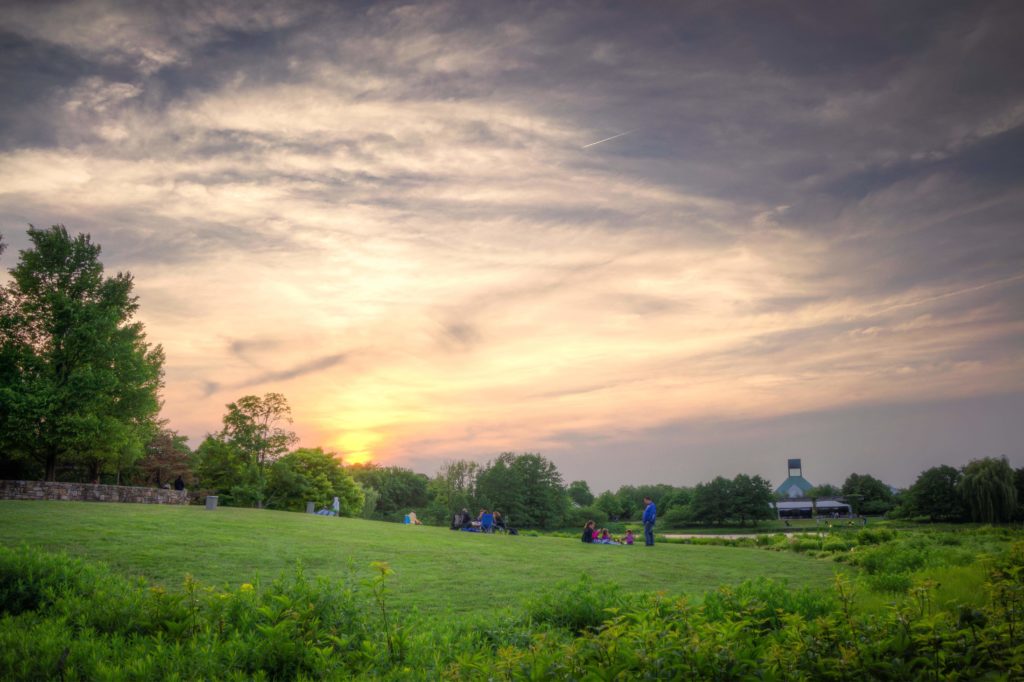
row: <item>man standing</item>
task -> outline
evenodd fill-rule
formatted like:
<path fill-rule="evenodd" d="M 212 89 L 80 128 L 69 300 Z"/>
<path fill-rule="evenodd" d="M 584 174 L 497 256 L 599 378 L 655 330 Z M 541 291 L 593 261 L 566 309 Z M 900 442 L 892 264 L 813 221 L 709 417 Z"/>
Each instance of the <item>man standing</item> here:
<path fill-rule="evenodd" d="M 653 530 L 656 518 L 656 507 L 650 497 L 644 497 L 645 508 L 643 513 L 642 520 L 644 528 L 645 546 L 654 546 L 654 534 Z"/>

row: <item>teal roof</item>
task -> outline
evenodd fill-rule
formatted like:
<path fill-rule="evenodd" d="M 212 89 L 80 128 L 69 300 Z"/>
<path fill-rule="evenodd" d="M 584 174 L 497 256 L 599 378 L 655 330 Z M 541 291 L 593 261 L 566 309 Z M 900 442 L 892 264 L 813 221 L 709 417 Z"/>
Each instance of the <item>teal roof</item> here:
<path fill-rule="evenodd" d="M 776 489 L 776 493 L 782 495 L 790 496 L 789 491 L 793 486 L 797 486 L 804 495 L 814 486 L 801 476 L 790 476 Z"/>

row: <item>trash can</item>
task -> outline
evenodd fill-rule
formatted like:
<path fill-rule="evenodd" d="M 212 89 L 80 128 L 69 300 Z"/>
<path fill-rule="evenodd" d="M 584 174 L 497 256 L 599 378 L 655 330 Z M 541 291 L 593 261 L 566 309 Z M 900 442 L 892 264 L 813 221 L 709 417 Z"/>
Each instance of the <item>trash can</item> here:
<path fill-rule="evenodd" d="M 205 506 L 206 510 L 214 510 L 217 508 L 218 498 L 217 496 L 206 496 L 206 504 Z"/>

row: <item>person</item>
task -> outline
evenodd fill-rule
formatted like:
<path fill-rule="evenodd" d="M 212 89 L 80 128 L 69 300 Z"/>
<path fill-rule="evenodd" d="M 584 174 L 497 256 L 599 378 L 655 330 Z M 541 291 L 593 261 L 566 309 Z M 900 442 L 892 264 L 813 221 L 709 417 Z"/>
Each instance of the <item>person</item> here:
<path fill-rule="evenodd" d="M 593 520 L 589 520 L 586 524 L 583 530 L 582 537 L 582 542 L 590 544 L 594 543 L 595 523 Z"/>
<path fill-rule="evenodd" d="M 422 525 L 422 523 L 417 517 L 415 511 L 410 511 L 408 515 L 410 525 Z"/>
<path fill-rule="evenodd" d="M 183 491 L 185 488 L 185 483 L 182 476 L 180 474 L 174 482 L 174 489 L 177 491 Z"/>
<path fill-rule="evenodd" d="M 503 517 L 499 511 L 495 510 L 493 514 L 494 518 L 494 525 L 495 529 L 500 531 L 507 532 L 507 528 Z"/>
<path fill-rule="evenodd" d="M 467 508 L 463 508 L 462 513 L 461 528 L 464 530 L 469 530 L 473 529 L 473 520 Z"/>
<path fill-rule="evenodd" d="M 620 544 L 613 540 L 607 528 L 601 530 L 600 537 L 598 541 L 600 544 L 611 545 L 615 545 Z"/>
<path fill-rule="evenodd" d="M 654 527 L 656 519 L 656 507 L 653 501 L 650 497 L 644 497 L 645 507 L 642 518 L 644 528 L 645 546 L 654 547 Z"/>
<path fill-rule="evenodd" d="M 634 537 L 633 533 L 631 529 L 627 529 L 624 539 L 624 544 L 631 546 L 634 544 Z"/>

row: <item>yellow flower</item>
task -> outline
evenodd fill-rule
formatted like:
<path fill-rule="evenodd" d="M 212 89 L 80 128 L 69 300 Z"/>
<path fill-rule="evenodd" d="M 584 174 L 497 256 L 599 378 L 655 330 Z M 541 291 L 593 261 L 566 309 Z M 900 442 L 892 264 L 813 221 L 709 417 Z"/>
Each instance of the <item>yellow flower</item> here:
<path fill-rule="evenodd" d="M 241 585 L 240 589 L 242 592 L 246 592 L 253 591 L 253 586 L 249 583 L 245 583 Z"/>

